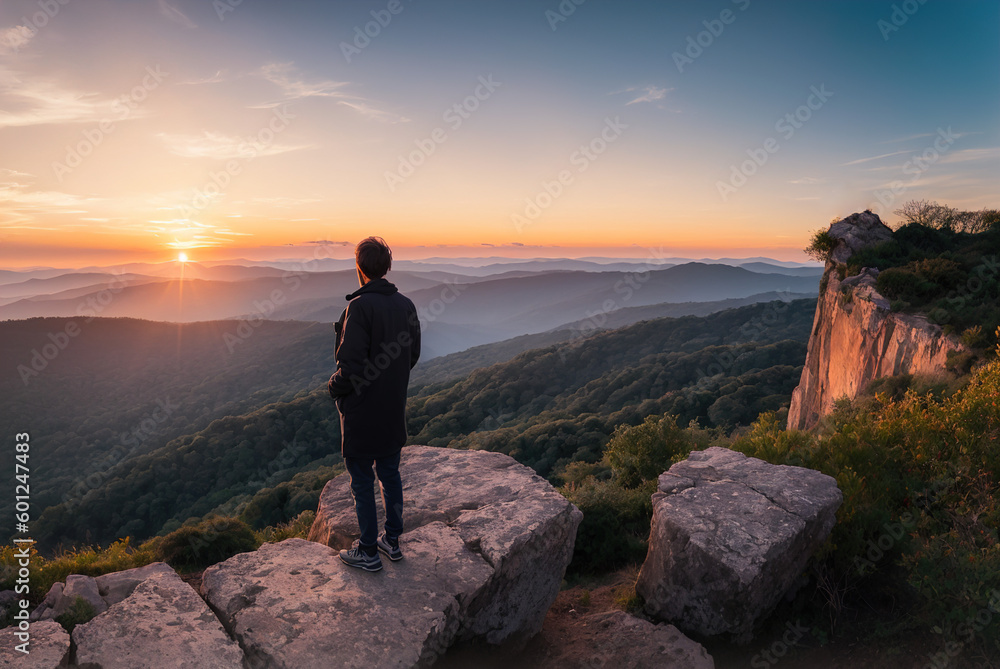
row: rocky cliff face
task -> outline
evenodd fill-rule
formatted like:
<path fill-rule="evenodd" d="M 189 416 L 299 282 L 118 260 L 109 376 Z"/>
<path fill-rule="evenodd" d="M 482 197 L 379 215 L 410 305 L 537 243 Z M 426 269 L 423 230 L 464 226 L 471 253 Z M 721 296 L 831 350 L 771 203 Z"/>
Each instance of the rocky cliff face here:
<path fill-rule="evenodd" d="M 854 252 L 891 239 L 891 230 L 872 212 L 854 214 L 831 225 L 829 233 L 837 242 L 826 265 L 805 364 L 798 386 L 793 392 L 788 421 L 789 429 L 809 429 L 831 410 L 835 400 L 844 396 L 854 398 L 872 381 L 880 377 L 907 374 L 932 374 L 944 372 L 948 353 L 965 350 L 957 340 L 943 334 L 940 327 L 931 323 L 923 316 L 890 312 L 890 303 L 875 289 L 878 268 L 865 268 L 857 275 L 840 279 L 843 266 Z"/>

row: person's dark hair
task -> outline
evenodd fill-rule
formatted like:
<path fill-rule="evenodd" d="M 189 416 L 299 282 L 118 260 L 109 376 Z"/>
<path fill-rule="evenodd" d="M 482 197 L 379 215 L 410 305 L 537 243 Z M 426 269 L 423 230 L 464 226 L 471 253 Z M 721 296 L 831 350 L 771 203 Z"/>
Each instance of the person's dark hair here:
<path fill-rule="evenodd" d="M 371 236 L 358 243 L 355 251 L 356 263 L 358 267 L 370 281 L 384 276 L 391 268 L 392 257 L 391 250 L 382 238 Z"/>

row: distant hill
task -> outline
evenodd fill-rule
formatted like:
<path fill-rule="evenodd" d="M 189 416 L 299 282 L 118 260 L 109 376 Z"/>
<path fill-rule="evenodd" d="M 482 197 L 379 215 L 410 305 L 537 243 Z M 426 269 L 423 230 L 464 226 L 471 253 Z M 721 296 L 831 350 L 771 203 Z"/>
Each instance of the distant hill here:
<path fill-rule="evenodd" d="M 745 262 L 738 265 L 740 267 L 754 272 L 786 274 L 793 276 L 808 277 L 813 277 L 818 281 L 823 273 L 823 267 L 789 267 L 767 262 Z"/>
<path fill-rule="evenodd" d="M 575 333 L 567 329 L 562 329 L 516 337 L 498 342 L 477 346 L 420 362 L 411 372 L 411 389 L 418 389 L 425 385 L 448 381 L 463 377 L 478 368 L 506 361 L 527 350 L 546 347 L 566 341 L 574 337 Z"/>
<path fill-rule="evenodd" d="M 41 279 L 53 277 L 68 273 L 74 271 L 69 269 L 43 268 L 19 270 L 0 270 L 0 285 L 4 285 L 12 283 L 20 283 L 33 278 Z"/>
<path fill-rule="evenodd" d="M 242 330 L 236 321 L 177 324 L 124 319 L 45 318 L 0 323 L 0 357 L 6 362 L 0 375 L 0 429 L 7 434 L 31 430 L 32 461 L 39 475 L 32 477 L 32 505 L 36 513 L 64 497 L 91 489 L 89 482 L 102 482 L 118 464 L 160 447 L 176 437 L 203 429 L 213 420 L 232 414 L 242 414 L 274 401 L 324 386 L 334 368 L 332 327 L 325 323 L 265 322 Z M 0 513 L 11 511 L 14 478 L 0 482 Z M 67 326 L 78 335 L 67 336 Z"/>
<path fill-rule="evenodd" d="M 585 271 L 594 272 L 617 271 L 643 271 L 651 269 L 665 269 L 677 263 L 645 262 L 641 260 L 604 262 L 578 259 L 541 259 L 491 263 L 483 265 L 465 265 L 449 263 L 443 260 L 437 262 L 419 261 L 399 261 L 396 266 L 403 269 L 421 270 L 425 268 L 444 269 L 451 272 L 473 276 L 492 276 L 514 272 L 526 274 L 546 273 L 554 271 Z"/>
<path fill-rule="evenodd" d="M 0 298 L 19 297 L 46 295 L 83 287 L 94 287 L 95 291 L 101 289 L 96 286 L 106 285 L 114 281 L 133 282 L 145 278 L 149 280 L 155 280 L 155 278 L 136 274 L 125 274 L 117 275 L 108 273 L 92 272 L 75 272 L 47 278 L 34 278 L 23 281 L 0 285 Z"/>
<path fill-rule="evenodd" d="M 358 288 L 355 271 L 291 274 L 274 270 L 278 276 L 231 281 L 193 279 L 189 280 L 167 280 L 123 287 L 108 285 L 85 295 L 75 293 L 62 299 L 55 296 L 22 300 L 0 307 L 0 319 L 19 319 L 43 316 L 91 316 L 140 318 L 159 321 L 188 322 L 234 318 L 250 315 L 269 317 L 277 308 L 302 300 L 323 298 L 338 302 L 343 308 L 345 295 Z M 392 276 L 402 291 L 413 291 L 437 285 L 437 281 L 400 271 Z"/>
<path fill-rule="evenodd" d="M 745 425 L 761 411 L 785 406 L 801 368 L 815 300 L 789 302 L 760 304 L 707 316 L 648 321 L 578 340 L 526 351 L 506 362 L 474 371 L 462 380 L 423 386 L 408 402 L 408 424 L 412 442 L 503 450 L 549 476 L 573 460 L 595 460 L 617 424 L 636 424 L 649 414 L 672 410 L 685 422 L 698 418 L 705 424 Z M 239 515 L 254 501 L 255 517 L 277 522 L 315 505 L 319 489 L 299 490 L 284 484 L 296 474 L 338 461 L 339 421 L 324 387 L 295 397 L 224 415 L 104 472 L 82 498 L 46 508 L 58 495 L 38 498 L 41 515 L 33 527 L 44 551 L 61 542 L 106 541 L 127 534 L 139 539 L 178 527 L 183 521 L 220 509 Z M 66 469 L 52 474 L 57 494 L 83 475 L 97 455 L 78 440 L 66 445 L 61 437 L 39 440 L 38 458 Z M 87 368 L 100 389 L 125 377 L 134 379 L 132 387 L 157 386 L 150 379 L 165 379 L 150 371 L 129 376 L 130 365 Z M 188 381 L 192 393 L 239 392 L 241 381 L 237 371 L 217 388 Z M 260 377 L 274 374 L 275 366 L 262 346 L 251 353 L 261 357 Z M 112 405 L 92 420 L 91 429 L 115 420 Z M 203 357 L 187 366 L 182 378 L 201 365 L 210 379 L 211 358 Z M 273 332 L 260 342 L 273 344 L 288 324 L 272 323 Z M 288 350 L 308 355 L 307 341 L 288 341 Z"/>
<path fill-rule="evenodd" d="M 759 412 L 787 406 L 801 366 L 811 326 L 815 299 L 788 302 L 770 302 L 717 312 L 707 316 L 655 319 L 522 353 L 506 362 L 475 370 L 461 380 L 427 385 L 410 399 L 409 420 L 413 443 L 505 451 L 547 477 L 574 459 L 596 460 L 616 424 L 635 424 L 649 414 L 676 413 L 682 425 L 699 418 L 703 424 L 729 426 L 751 423 Z"/>
<path fill-rule="evenodd" d="M 703 316 L 716 312 L 762 302 L 770 302 L 776 300 L 787 302 L 800 299 L 809 299 L 815 296 L 810 293 L 790 293 L 768 292 L 747 297 L 705 302 L 668 303 L 634 307 L 627 307 L 559 326 L 553 330 L 569 330 L 578 336 L 599 329 L 615 329 L 641 321 L 667 317 L 677 317 L 690 315 Z"/>
<path fill-rule="evenodd" d="M 680 313 L 708 313 L 703 309 L 636 312 L 629 310 L 658 304 L 739 300 L 763 293 L 810 295 L 817 293 L 819 270 L 753 261 L 745 268 L 719 263 L 689 263 L 652 270 L 643 262 L 601 262 L 586 260 L 540 259 L 520 262 L 495 262 L 482 267 L 399 261 L 389 278 L 417 304 L 425 332 L 425 359 L 477 346 L 584 322 L 622 325 L 640 319 Z M 357 288 L 354 270 L 304 272 L 268 266 L 179 264 L 175 263 L 123 265 L 132 273 L 84 271 L 0 284 L 0 319 L 79 315 L 140 318 L 157 321 L 190 322 L 236 318 L 336 322 L 345 307 L 344 296 Z M 309 269 L 343 265 L 345 260 L 322 259 L 310 264 Z M 168 277 L 184 271 L 184 280 Z M 422 271 L 410 271 L 404 267 L 420 267 Z M 50 270 L 33 270 L 23 276 Z"/>
<path fill-rule="evenodd" d="M 417 304 L 428 310 L 435 302 L 439 307 L 432 324 L 444 328 L 454 324 L 468 329 L 468 337 L 454 344 L 453 351 L 526 334 L 542 332 L 588 319 L 595 322 L 627 308 L 667 303 L 702 302 L 746 298 L 756 294 L 772 292 L 813 295 L 818 292 L 818 279 L 777 274 L 761 274 L 732 266 L 691 263 L 666 269 L 637 274 L 626 272 L 566 272 L 480 282 L 466 286 L 457 295 L 447 294 L 451 302 L 441 301 L 441 288 L 436 287 L 413 292 L 410 296 Z"/>
<path fill-rule="evenodd" d="M 668 303 L 641 307 L 628 307 L 603 315 L 600 319 L 590 318 L 562 325 L 545 332 L 520 336 L 492 343 L 476 346 L 457 352 L 437 357 L 423 358 L 411 375 L 411 386 L 417 387 L 428 384 L 446 381 L 464 376 L 477 368 L 507 361 L 523 351 L 544 347 L 591 334 L 598 330 L 620 328 L 640 321 L 668 317 L 677 317 L 689 315 L 704 316 L 716 312 L 757 303 L 778 300 L 785 302 L 798 299 L 809 299 L 811 295 L 797 294 L 764 293 L 745 298 L 707 302 Z M 459 326 L 432 323 L 431 326 L 446 330 Z"/>

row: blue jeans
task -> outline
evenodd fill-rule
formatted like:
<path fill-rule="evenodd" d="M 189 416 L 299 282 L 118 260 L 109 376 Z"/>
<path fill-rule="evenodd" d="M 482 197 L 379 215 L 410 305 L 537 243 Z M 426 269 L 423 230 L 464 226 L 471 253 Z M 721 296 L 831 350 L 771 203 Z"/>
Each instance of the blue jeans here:
<path fill-rule="evenodd" d="M 384 529 L 388 538 L 396 539 L 402 534 L 403 528 L 402 514 L 403 504 L 402 484 L 399 470 L 400 452 L 393 455 L 376 458 L 345 457 L 344 462 L 351 479 L 351 488 L 361 533 L 360 540 L 362 546 L 369 547 L 375 546 L 378 534 L 378 520 L 373 486 L 377 474 L 381 489 L 383 504 L 386 513 Z"/>

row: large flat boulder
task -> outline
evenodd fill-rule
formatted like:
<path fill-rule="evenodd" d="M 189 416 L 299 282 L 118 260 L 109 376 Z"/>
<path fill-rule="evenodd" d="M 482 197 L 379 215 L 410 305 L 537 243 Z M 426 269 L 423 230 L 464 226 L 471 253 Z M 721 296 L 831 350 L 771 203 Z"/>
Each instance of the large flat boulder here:
<path fill-rule="evenodd" d="M 201 593 L 247 652 L 248 666 L 271 669 L 327 669 L 332 666 L 359 667 L 405 667 L 428 666 L 454 641 L 468 606 L 490 581 L 493 570 L 485 559 L 468 549 L 461 537 L 444 523 L 434 522 L 404 534 L 400 543 L 407 557 L 374 574 L 345 566 L 340 560 L 337 551 L 319 543 L 293 538 L 274 544 L 266 544 L 254 552 L 240 554 L 207 569 L 203 575 Z"/>
<path fill-rule="evenodd" d="M 28 653 L 19 652 L 16 647 L 25 641 L 16 635 L 20 631 L 17 625 L 0 629 L 0 667 L 5 668 L 56 669 L 68 666 L 70 651 L 70 635 L 57 623 L 50 620 L 31 623 L 28 630 L 29 638 L 27 647 Z"/>
<path fill-rule="evenodd" d="M 810 556 L 827 539 L 843 497 L 833 478 L 816 471 L 798 467 L 773 465 L 722 447 L 695 452 L 659 477 L 658 491 L 653 495 L 653 517 L 647 557 L 641 569 L 636 588 L 645 599 L 647 612 L 688 632 L 704 636 L 728 635 L 741 642 L 748 639 L 756 622 L 766 615 L 791 588 L 803 571 Z"/>
<path fill-rule="evenodd" d="M 175 573 L 162 571 L 153 574 L 138 584 L 130 595 L 90 621 L 74 628 L 72 638 L 76 646 L 76 661 L 80 669 L 237 669 L 243 666 L 243 654 L 240 648 L 227 634 L 220 622 L 194 589 Z"/>
<path fill-rule="evenodd" d="M 493 571 L 488 581 L 468 605 L 459 624 L 458 640 L 480 640 L 495 644 L 503 642 L 520 643 L 538 632 L 556 595 L 572 555 L 581 512 L 534 471 L 504 454 L 410 445 L 402 450 L 400 469 L 404 487 L 404 534 L 440 521 L 459 537 L 469 550 L 483 558 Z M 337 548 L 347 548 L 360 534 L 347 473 L 328 481 L 321 496 L 309 539 Z M 376 493 L 380 522 L 384 518 L 380 495 Z"/>

